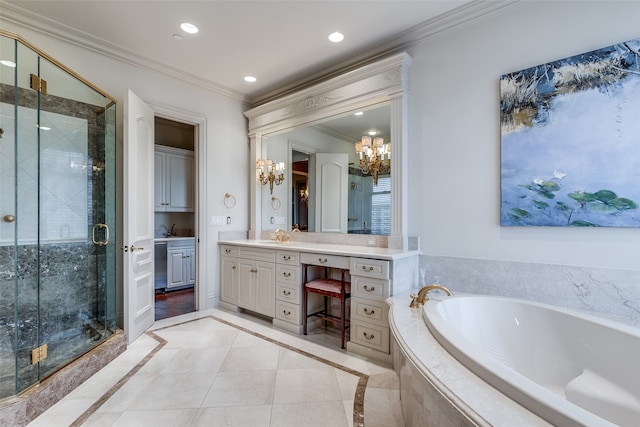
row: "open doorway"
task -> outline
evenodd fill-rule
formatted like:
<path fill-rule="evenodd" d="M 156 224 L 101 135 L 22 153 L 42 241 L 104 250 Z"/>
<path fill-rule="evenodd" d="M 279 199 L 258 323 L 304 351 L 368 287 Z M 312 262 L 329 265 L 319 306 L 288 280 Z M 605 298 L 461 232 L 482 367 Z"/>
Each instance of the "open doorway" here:
<path fill-rule="evenodd" d="M 195 158 L 196 126 L 156 116 L 154 124 L 154 213 L 155 321 L 195 311 L 197 282 L 196 277 L 196 244 L 195 240 L 197 199 L 196 194 Z"/>

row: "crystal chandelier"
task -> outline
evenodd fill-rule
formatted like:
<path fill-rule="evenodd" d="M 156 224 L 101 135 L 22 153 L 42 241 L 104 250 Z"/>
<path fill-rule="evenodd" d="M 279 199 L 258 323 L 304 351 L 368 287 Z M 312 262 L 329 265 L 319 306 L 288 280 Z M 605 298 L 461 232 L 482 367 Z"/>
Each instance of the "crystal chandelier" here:
<path fill-rule="evenodd" d="M 380 137 L 363 136 L 360 141 L 355 143 L 355 149 L 359 156 L 360 168 L 364 174 L 372 174 L 374 185 L 378 184 L 378 174 L 390 174 L 390 159 L 391 149 L 389 143 L 384 144 L 384 139 Z"/>
<path fill-rule="evenodd" d="M 270 159 L 261 159 L 256 162 L 256 168 L 260 173 L 258 178 L 261 184 L 264 185 L 269 184 L 270 188 L 270 193 L 273 194 L 273 184 L 279 185 L 283 182 L 284 178 L 285 162 L 274 162 Z"/>

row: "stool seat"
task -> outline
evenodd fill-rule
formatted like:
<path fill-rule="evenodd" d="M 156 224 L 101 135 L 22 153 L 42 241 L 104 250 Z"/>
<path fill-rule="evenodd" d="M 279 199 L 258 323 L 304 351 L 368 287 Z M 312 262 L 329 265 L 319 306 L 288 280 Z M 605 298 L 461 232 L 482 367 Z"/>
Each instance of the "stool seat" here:
<path fill-rule="evenodd" d="M 342 281 L 340 280 L 325 278 L 319 278 L 306 283 L 305 286 L 308 292 L 309 291 L 320 294 L 324 294 L 331 297 L 340 298 L 342 294 Z M 345 294 L 350 294 L 351 286 L 350 282 L 345 282 Z"/>

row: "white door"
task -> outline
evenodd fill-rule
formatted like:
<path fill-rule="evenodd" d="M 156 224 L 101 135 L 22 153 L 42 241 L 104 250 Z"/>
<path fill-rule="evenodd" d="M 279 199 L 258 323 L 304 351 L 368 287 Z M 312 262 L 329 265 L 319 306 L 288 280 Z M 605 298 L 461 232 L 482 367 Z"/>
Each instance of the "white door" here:
<path fill-rule="evenodd" d="M 123 268 L 124 272 L 124 322 L 128 343 L 132 342 L 153 324 L 154 320 L 154 219 L 153 215 L 154 197 L 154 111 L 130 90 L 125 97 L 124 110 L 124 230 L 123 238 L 124 250 Z"/>
<path fill-rule="evenodd" d="M 314 231 L 320 232 L 347 233 L 348 229 L 348 153 L 316 153 L 310 156 L 310 163 L 314 163 L 312 168 L 310 164 L 310 174 L 313 168 L 315 175 L 313 182 L 315 186 L 315 226 Z"/>

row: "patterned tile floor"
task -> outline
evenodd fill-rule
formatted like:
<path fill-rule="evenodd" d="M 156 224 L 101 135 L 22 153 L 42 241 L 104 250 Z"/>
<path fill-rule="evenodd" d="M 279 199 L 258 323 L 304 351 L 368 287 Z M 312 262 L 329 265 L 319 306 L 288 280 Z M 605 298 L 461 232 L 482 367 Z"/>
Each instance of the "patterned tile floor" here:
<path fill-rule="evenodd" d="M 366 426 L 403 427 L 397 376 L 391 369 L 347 353 L 339 348 L 339 336 L 321 331 L 303 338 L 272 328 L 268 323 L 252 317 L 218 310 L 206 310 L 157 321 L 150 331 L 139 338 L 119 357 L 31 423 L 32 427 L 81 426 L 231 426 L 315 427 Z"/>

